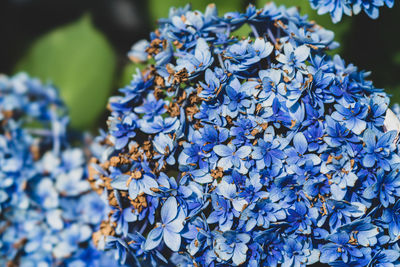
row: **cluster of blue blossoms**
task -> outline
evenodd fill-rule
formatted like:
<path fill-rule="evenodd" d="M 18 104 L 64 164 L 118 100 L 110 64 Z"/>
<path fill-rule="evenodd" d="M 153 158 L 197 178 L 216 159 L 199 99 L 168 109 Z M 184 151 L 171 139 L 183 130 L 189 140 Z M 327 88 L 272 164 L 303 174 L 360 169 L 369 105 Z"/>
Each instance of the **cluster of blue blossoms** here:
<path fill-rule="evenodd" d="M 13 77 L 0 76 L 0 218 L 0 266 L 117 266 L 116 262 L 107 254 L 98 252 L 91 240 L 94 227 L 100 224 L 106 208 L 99 196 L 91 190 L 90 184 L 86 179 L 85 157 L 83 149 L 70 147 L 67 132 L 68 119 L 65 107 L 60 100 L 55 88 L 49 85 L 42 85 L 38 80 L 29 78 L 26 74 L 19 74 Z"/>
<path fill-rule="evenodd" d="M 390 8 L 392 8 L 395 0 L 310 0 L 310 3 L 313 9 L 317 9 L 319 14 L 324 14 L 329 13 L 331 16 L 334 23 L 341 21 L 343 13 L 350 16 L 359 14 L 362 10 L 371 18 L 376 20 L 379 16 L 379 8 L 385 5 Z"/>
<path fill-rule="evenodd" d="M 171 9 L 169 18 L 160 20 L 158 29 L 150 34 L 150 42 L 143 41 L 134 46 L 128 56 L 135 61 L 149 61 L 149 67 L 135 74 L 131 83 L 120 90 L 122 95 L 110 98 L 108 131 L 101 134 L 92 149 L 96 157 L 91 162 L 89 180 L 109 204 L 110 212 L 97 233 L 96 243 L 100 249 L 115 249 L 121 262 L 131 265 L 220 266 L 303 266 L 320 262 L 335 266 L 398 266 L 400 253 L 400 163 L 398 133 L 391 123 L 384 123 L 389 101 L 388 96 L 365 78 L 368 74 L 345 62 L 337 55 L 331 57 L 326 52 L 336 47 L 333 33 L 309 21 L 294 8 L 277 7 L 271 3 L 260 10 L 250 5 L 245 13 L 231 12 L 219 18 L 215 5 L 209 5 L 204 13 L 189 8 Z M 234 32 L 240 28 L 250 30 L 247 37 L 236 37 Z"/>

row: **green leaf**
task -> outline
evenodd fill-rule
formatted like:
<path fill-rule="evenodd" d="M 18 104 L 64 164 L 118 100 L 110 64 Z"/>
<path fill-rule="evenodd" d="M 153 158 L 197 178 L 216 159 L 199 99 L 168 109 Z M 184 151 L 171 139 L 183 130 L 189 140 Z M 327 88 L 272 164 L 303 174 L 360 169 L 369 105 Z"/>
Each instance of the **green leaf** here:
<path fill-rule="evenodd" d="M 183 7 L 189 3 L 191 4 L 193 10 L 198 10 L 204 12 L 208 4 L 215 3 L 217 7 L 219 16 L 221 16 L 227 12 L 236 11 L 243 11 L 243 0 L 206 0 L 198 1 L 176 0 L 149 0 L 149 9 L 151 12 L 151 17 L 154 22 L 158 19 L 168 17 L 170 7 Z"/>
<path fill-rule="evenodd" d="M 110 45 L 102 34 L 97 30 L 94 27 L 89 16 L 83 16 L 80 20 L 68 25 L 60 27 L 42 36 L 34 42 L 25 55 L 18 63 L 15 70 L 17 72 L 24 71 L 28 72 L 31 76 L 38 77 L 45 81 L 52 81 L 60 90 L 61 96 L 65 102 L 69 109 L 72 127 L 80 129 L 90 129 L 96 126 L 98 117 L 105 109 L 107 100 L 111 91 L 116 65 L 116 57 Z"/>
<path fill-rule="evenodd" d="M 399 104 L 400 104 L 400 93 L 399 95 L 400 89 L 400 84 L 396 84 L 398 85 L 390 86 L 386 86 L 384 91 L 390 95 L 391 95 L 390 100 L 390 106 L 391 106 L 396 103 Z"/>
<path fill-rule="evenodd" d="M 400 51 L 398 51 L 393 55 L 392 59 L 394 64 L 396 65 L 400 65 Z"/>

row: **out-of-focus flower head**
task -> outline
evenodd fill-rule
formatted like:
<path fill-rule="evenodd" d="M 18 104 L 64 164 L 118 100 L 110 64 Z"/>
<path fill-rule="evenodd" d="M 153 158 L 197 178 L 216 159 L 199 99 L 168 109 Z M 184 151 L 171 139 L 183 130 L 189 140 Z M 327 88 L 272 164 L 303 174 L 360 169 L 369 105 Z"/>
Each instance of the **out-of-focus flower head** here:
<path fill-rule="evenodd" d="M 387 7 L 392 8 L 394 5 L 395 0 L 310 0 L 311 8 L 318 10 L 318 14 L 324 14 L 329 13 L 334 23 L 341 21 L 343 14 L 350 16 L 359 14 L 362 10 L 371 18 L 376 20 L 379 16 L 379 8 L 386 5 Z"/>
<path fill-rule="evenodd" d="M 244 13 L 232 12 L 219 17 L 215 5 L 209 5 L 204 13 L 186 8 L 172 9 L 168 18 L 159 20 L 159 28 L 151 33 L 149 42 L 143 41 L 133 47 L 129 55 L 133 61 L 151 60 L 153 64 L 135 74 L 130 84 L 120 90 L 121 94 L 110 99 L 109 129 L 98 137 L 92 148 L 95 157 L 90 164 L 90 182 L 109 204 L 110 213 L 95 236 L 99 248 L 116 251 L 121 261 L 129 264 L 139 262 L 154 266 L 168 264 L 187 266 L 303 266 L 319 262 L 335 266 L 365 266 L 369 264 L 398 264 L 399 221 L 400 175 L 397 117 L 388 109 L 389 97 L 365 78 L 369 74 L 345 63 L 338 55 L 331 56 L 326 53 L 337 47 L 333 33 L 302 17 L 295 8 L 277 7 L 272 3 L 259 10 L 250 5 Z M 248 36 L 236 36 L 237 29 L 248 29 Z M 390 123 L 384 120 L 392 113 Z"/>
<path fill-rule="evenodd" d="M 39 80 L 30 78 L 25 74 L 19 74 L 12 77 L 0 76 L 0 266 L 115 266 L 116 262 L 107 254 L 99 253 L 93 245 L 91 239 L 92 233 L 104 218 L 105 206 L 98 195 L 92 191 L 90 185 L 86 179 L 85 157 L 83 149 L 73 147 L 70 143 L 72 136 L 67 135 L 68 116 L 64 105 L 59 98 L 57 90 L 53 86 L 41 84 Z"/>

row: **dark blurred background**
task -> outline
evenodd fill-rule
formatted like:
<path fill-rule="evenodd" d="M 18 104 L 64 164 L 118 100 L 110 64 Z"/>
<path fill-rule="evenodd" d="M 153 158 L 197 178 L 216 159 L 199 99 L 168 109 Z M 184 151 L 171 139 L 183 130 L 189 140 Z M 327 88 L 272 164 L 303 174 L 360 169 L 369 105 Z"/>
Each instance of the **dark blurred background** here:
<path fill-rule="evenodd" d="M 193 9 L 204 10 L 207 4 L 213 2 L 217 4 L 220 15 L 228 11 L 244 10 L 249 3 L 262 7 L 267 0 L 218 0 L 214 1 L 198 0 L 187 1 L 179 0 L 8 0 L 0 0 L 0 73 L 12 74 L 25 70 L 31 75 L 53 83 L 60 88 L 61 94 L 70 109 L 72 125 L 78 129 L 93 130 L 104 126 L 105 107 L 107 99 L 111 94 L 115 94 L 117 89 L 128 83 L 135 68 L 140 67 L 129 62 L 126 55 L 130 48 L 136 41 L 148 37 L 149 32 L 155 28 L 157 18 L 168 16 L 169 6 L 182 6 L 191 2 Z M 381 8 L 379 20 L 372 20 L 363 14 L 350 18 L 346 18 L 338 24 L 333 24 L 328 15 L 319 16 L 311 9 L 307 0 L 276 0 L 276 4 L 295 5 L 300 7 L 302 12 L 325 27 L 334 31 L 341 46 L 337 51 L 347 62 L 352 62 L 361 69 L 372 71 L 371 78 L 377 87 L 385 88 L 394 96 L 392 102 L 400 102 L 400 3 L 396 2 L 393 9 Z"/>

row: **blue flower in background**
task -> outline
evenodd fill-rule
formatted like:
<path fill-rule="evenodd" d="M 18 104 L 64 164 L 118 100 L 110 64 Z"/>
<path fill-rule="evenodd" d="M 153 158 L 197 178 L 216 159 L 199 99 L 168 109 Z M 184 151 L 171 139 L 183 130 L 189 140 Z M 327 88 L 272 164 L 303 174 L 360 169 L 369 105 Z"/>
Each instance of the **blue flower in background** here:
<path fill-rule="evenodd" d="M 369 1 L 366 0 L 362 1 L 358 1 L 355 6 L 357 7 L 352 10 L 356 9 L 356 13 L 359 9 L 363 9 L 364 11 L 369 17 L 373 19 L 377 19 L 379 15 L 379 7 L 384 6 L 385 3 L 387 7 L 392 8 L 394 4 L 394 0 L 387 0 Z"/>
<path fill-rule="evenodd" d="M 317 9 L 319 14 L 323 14 L 328 13 L 330 14 L 334 23 L 341 21 L 343 13 L 349 16 L 360 13 L 363 10 L 369 17 L 373 19 L 377 19 L 379 15 L 379 7 L 386 5 L 387 7 L 392 8 L 394 4 L 394 0 L 377 0 L 373 1 L 369 0 L 310 0 L 312 8 Z"/>
<path fill-rule="evenodd" d="M 352 13 L 351 3 L 356 1 L 334 0 L 310 0 L 312 8 L 317 9 L 318 9 L 318 14 L 321 14 L 330 13 L 331 16 L 334 23 L 335 23 L 339 22 L 342 18 L 343 13 L 350 16 Z"/>
<path fill-rule="evenodd" d="M 131 48 L 130 52 L 128 53 L 128 57 L 134 62 L 145 62 L 147 59 L 147 55 L 146 50 L 149 46 L 149 42 L 146 40 L 141 40 L 133 45 Z"/>
<path fill-rule="evenodd" d="M 0 151 L 0 215 L 2 219 L 0 223 L 0 265 L 5 266 L 11 264 L 23 266 L 52 266 L 56 265 L 75 266 L 119 266 L 108 253 L 99 253 L 90 238 L 106 215 L 106 205 L 96 193 L 91 192 L 84 164 L 86 160 L 83 150 L 72 146 L 73 142 L 82 141 L 72 137 L 67 130 L 68 120 L 66 109 L 53 86 L 41 84 L 39 80 L 31 78 L 23 73 L 12 77 L 0 76 Z"/>

